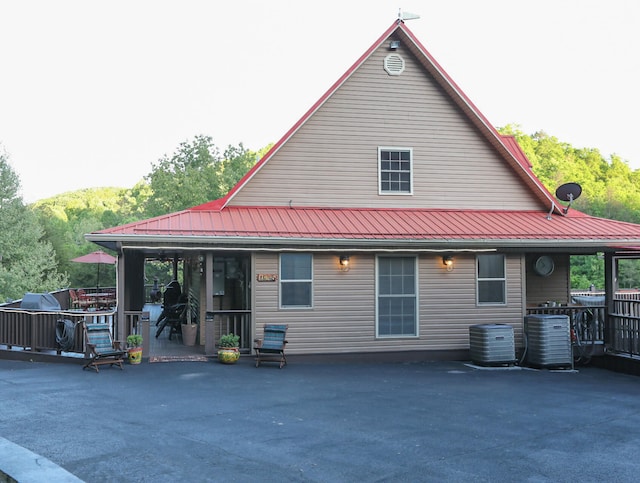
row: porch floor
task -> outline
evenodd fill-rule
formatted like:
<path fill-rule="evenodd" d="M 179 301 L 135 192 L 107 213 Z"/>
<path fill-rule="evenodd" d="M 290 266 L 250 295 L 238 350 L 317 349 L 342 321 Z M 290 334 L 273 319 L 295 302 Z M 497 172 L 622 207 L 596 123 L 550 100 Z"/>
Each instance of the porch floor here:
<path fill-rule="evenodd" d="M 198 340 L 195 346 L 187 346 L 183 344 L 181 334 L 173 334 L 171 340 L 169 340 L 169 328 L 165 328 L 160 336 L 156 339 L 155 334 L 157 328 L 156 323 L 160 314 L 162 309 L 160 304 L 145 304 L 143 311 L 150 311 L 150 336 L 149 357 L 167 356 L 171 357 L 200 356 L 204 356 L 205 352 L 204 348 L 204 344 L 200 345 Z"/>

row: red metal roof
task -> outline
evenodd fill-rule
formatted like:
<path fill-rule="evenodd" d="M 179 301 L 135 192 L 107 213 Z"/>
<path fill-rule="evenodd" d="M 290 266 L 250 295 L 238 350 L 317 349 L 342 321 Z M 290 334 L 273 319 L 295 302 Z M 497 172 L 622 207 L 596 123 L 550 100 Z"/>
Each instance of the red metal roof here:
<path fill-rule="evenodd" d="M 189 243 L 240 248 L 244 244 L 255 246 L 277 244 L 281 247 L 291 243 L 331 247 L 348 244 L 361 248 L 384 243 L 389 247 L 441 248 L 454 247 L 530 247 L 592 249 L 635 247 L 640 246 L 640 225 L 597 218 L 572 210 L 565 216 L 561 215 L 562 209 L 533 173 L 528 159 L 512 136 L 501 136 L 406 27 L 402 21 L 394 23 L 233 188 L 225 197 L 182 211 L 89 234 L 87 238 L 104 246 L 125 242 L 140 245 L 146 243 L 158 245 L 176 243 L 182 246 Z M 230 204 L 233 197 L 273 156 L 374 51 L 393 34 L 400 37 L 471 121 L 543 203 L 541 211 L 414 209 L 295 208 L 285 207 L 241 207 Z"/>
<path fill-rule="evenodd" d="M 498 242 L 510 240 L 533 241 L 570 241 L 576 245 L 589 241 L 615 242 L 617 247 L 627 242 L 636 246 L 640 240 L 640 225 L 591 217 L 572 209 L 567 216 L 553 215 L 550 220 L 545 212 L 538 211 L 432 210 L 408 209 L 345 209 L 266 207 L 238 207 L 228 206 L 221 210 L 192 209 L 104 230 L 99 233 L 107 238 L 134 235 L 142 237 L 205 237 L 210 239 L 231 237 L 238 238 L 280 239 L 317 240 L 391 240 L 440 241 L 444 242 L 485 240 Z"/>

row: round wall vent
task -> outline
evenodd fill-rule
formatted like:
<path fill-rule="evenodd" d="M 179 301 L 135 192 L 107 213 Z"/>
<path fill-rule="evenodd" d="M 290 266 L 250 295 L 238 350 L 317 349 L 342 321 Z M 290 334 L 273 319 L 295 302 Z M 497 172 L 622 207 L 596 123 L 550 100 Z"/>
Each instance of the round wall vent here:
<path fill-rule="evenodd" d="M 405 66 L 405 62 L 403 58 L 399 54 L 395 53 L 391 53 L 385 57 L 384 62 L 384 68 L 386 72 L 390 75 L 400 75 L 404 70 Z"/>

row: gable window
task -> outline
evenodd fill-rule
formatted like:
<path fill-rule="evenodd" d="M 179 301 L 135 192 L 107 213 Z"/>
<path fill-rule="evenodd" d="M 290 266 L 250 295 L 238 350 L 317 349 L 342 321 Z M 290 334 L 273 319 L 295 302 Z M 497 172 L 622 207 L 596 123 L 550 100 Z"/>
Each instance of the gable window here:
<path fill-rule="evenodd" d="M 281 308 L 312 308 L 312 255 L 301 253 L 286 253 L 280 255 L 280 304 Z"/>
<path fill-rule="evenodd" d="M 377 257 L 377 337 L 396 337 L 417 336 L 418 319 L 417 314 L 417 294 L 416 257 Z"/>
<path fill-rule="evenodd" d="M 506 279 L 505 256 L 502 254 L 482 254 L 477 256 L 476 262 L 477 266 L 477 301 L 479 305 L 485 304 L 500 305 L 506 304 Z"/>
<path fill-rule="evenodd" d="M 379 167 L 379 194 L 412 194 L 412 148 L 378 147 Z"/>

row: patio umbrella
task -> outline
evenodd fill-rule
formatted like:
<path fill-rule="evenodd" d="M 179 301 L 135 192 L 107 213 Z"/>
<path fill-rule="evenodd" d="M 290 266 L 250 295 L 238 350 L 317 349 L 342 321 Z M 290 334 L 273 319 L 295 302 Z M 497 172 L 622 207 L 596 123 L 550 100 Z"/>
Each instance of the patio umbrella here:
<path fill-rule="evenodd" d="M 115 265 L 117 259 L 101 250 L 93 252 L 70 260 L 73 262 L 97 264 L 97 282 L 96 286 L 99 290 L 100 265 L 103 264 L 111 265 Z"/>

